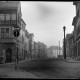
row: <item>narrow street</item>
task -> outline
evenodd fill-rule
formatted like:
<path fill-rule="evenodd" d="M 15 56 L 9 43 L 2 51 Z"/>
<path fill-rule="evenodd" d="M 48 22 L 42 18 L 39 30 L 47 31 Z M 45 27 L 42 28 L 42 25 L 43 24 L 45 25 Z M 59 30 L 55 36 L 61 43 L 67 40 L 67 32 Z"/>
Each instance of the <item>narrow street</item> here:
<path fill-rule="evenodd" d="M 33 2 L 21 1 L 0 1 L 0 78 L 30 78 L 49 79 L 79 79 L 80 77 L 80 1 L 76 1 L 66 2 L 65 1 L 59 2 L 54 1 L 50 2 L 47 2 L 43 1 L 39 2 L 31 1 Z M 71 62 L 68 61 L 71 60 Z"/>
<path fill-rule="evenodd" d="M 19 68 L 29 72 L 39 77 L 40 78 L 45 78 L 56 79 L 69 78 L 67 79 L 72 78 L 79 78 L 80 76 L 80 63 L 69 63 L 63 60 L 59 59 L 44 59 L 46 60 L 42 59 L 40 60 L 39 58 L 39 60 L 35 60 L 27 63 L 28 62 L 26 62 L 21 65 L 19 65 Z"/>
<path fill-rule="evenodd" d="M 79 78 L 80 78 L 80 63 L 74 62 L 76 63 L 70 63 L 61 59 L 57 59 L 55 58 L 53 59 L 35 59 L 28 61 L 19 62 L 18 67 L 18 68 L 30 73 L 38 77 L 38 78 L 45 79 L 71 79 L 74 78 L 72 79 Z M 10 64 L 6 63 L 8 64 L 0 64 L 0 68 L 14 68 L 14 64 Z"/>

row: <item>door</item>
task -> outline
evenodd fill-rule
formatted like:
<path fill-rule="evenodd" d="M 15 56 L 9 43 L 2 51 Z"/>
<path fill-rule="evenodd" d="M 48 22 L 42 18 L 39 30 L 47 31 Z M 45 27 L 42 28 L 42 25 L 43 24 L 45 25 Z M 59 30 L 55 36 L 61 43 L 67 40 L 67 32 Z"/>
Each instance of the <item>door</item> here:
<path fill-rule="evenodd" d="M 6 62 L 11 62 L 12 60 L 12 51 L 9 47 L 6 51 Z"/>

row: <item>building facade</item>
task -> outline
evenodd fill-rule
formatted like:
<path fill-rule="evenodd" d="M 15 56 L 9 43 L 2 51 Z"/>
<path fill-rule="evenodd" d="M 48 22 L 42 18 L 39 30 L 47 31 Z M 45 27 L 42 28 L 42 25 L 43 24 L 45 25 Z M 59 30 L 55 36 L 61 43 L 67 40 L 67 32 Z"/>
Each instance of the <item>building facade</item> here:
<path fill-rule="evenodd" d="M 48 49 L 48 56 L 46 57 L 51 58 L 58 58 L 61 54 L 62 56 L 62 48 L 58 46 L 50 46 Z"/>
<path fill-rule="evenodd" d="M 33 58 L 39 58 L 37 57 L 38 55 L 38 46 L 37 42 L 34 41 L 34 53 Z"/>
<path fill-rule="evenodd" d="M 74 57 L 74 36 L 72 32 L 71 34 L 67 34 L 66 37 L 66 56 L 69 57 Z"/>
<path fill-rule="evenodd" d="M 28 53 L 29 58 L 32 58 L 34 54 L 34 41 L 33 37 L 34 39 L 34 34 L 33 33 L 29 33 L 29 55 Z"/>
<path fill-rule="evenodd" d="M 25 23 L 21 17 L 22 17 L 21 10 L 21 6 L 20 1 L 0 1 L 0 58 L 3 63 L 8 62 L 10 62 L 15 61 L 16 55 L 18 56 L 18 60 L 25 59 L 26 51 L 27 51 L 26 49 L 26 45 L 25 43 L 27 42 L 26 39 L 27 36 L 25 36 L 25 28 L 26 24 Z M 14 28 L 20 28 L 20 34 L 18 38 L 15 38 L 13 34 Z M 18 53 L 17 51 L 18 49 Z"/>
<path fill-rule="evenodd" d="M 75 5 L 76 13 L 76 15 L 73 19 L 72 25 L 74 26 L 74 48 L 75 56 L 76 58 L 80 57 L 80 1 L 75 1 L 74 0 L 73 5 Z"/>
<path fill-rule="evenodd" d="M 38 48 L 38 53 L 37 57 L 40 58 L 47 58 L 47 47 L 44 43 L 40 42 L 37 42 Z"/>

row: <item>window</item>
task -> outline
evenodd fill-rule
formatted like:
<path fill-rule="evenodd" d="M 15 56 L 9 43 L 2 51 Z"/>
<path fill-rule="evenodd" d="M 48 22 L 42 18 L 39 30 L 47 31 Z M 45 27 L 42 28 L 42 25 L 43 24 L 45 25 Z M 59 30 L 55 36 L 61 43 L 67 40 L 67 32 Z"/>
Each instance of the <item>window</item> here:
<path fill-rule="evenodd" d="M 10 14 L 6 14 L 6 20 L 10 20 Z"/>
<path fill-rule="evenodd" d="M 5 20 L 5 14 L 0 14 L 0 21 L 1 21 Z"/>
<path fill-rule="evenodd" d="M 24 38 L 22 34 L 22 42 L 24 42 Z"/>
<path fill-rule="evenodd" d="M 6 28 L 6 38 L 9 37 L 9 28 Z"/>
<path fill-rule="evenodd" d="M 23 48 L 22 50 L 22 57 L 23 55 Z"/>
<path fill-rule="evenodd" d="M 4 38 L 4 32 L 5 34 L 4 29 L 4 28 L 1 28 L 1 38 Z"/>
<path fill-rule="evenodd" d="M 15 13 L 11 15 L 11 20 L 16 20 L 16 13 Z"/>
<path fill-rule="evenodd" d="M 1 38 L 8 38 L 9 36 L 9 28 L 1 28 Z"/>

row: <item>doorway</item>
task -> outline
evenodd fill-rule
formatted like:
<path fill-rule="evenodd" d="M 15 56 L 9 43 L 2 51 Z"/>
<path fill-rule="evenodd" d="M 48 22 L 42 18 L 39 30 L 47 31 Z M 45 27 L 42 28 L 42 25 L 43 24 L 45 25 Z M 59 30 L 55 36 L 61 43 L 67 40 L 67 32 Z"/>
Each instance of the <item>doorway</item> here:
<path fill-rule="evenodd" d="M 10 48 L 9 47 L 6 51 L 6 62 L 12 62 L 12 49 Z"/>

